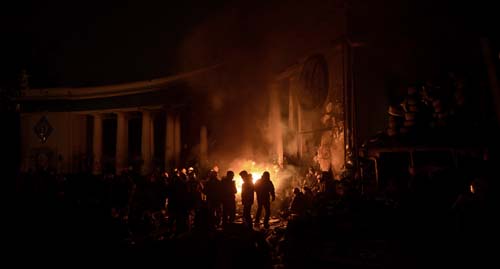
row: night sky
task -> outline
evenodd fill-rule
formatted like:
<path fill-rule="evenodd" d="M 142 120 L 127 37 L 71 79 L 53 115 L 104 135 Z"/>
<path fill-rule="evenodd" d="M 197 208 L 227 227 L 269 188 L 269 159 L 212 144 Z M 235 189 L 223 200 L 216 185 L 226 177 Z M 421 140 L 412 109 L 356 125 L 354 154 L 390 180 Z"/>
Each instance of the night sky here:
<path fill-rule="evenodd" d="M 253 10 L 264 10 L 274 5 L 278 11 L 291 1 L 236 1 L 222 0 L 200 1 L 193 0 L 173 1 L 156 1 L 152 0 L 140 1 L 31 1 L 19 0 L 1 4 L 0 12 L 1 50 L 1 83 L 5 86 L 12 84 L 16 79 L 22 68 L 27 69 L 30 76 L 31 84 L 35 87 L 86 86 L 149 79 L 164 76 L 182 71 L 179 65 L 179 47 L 188 34 L 198 26 L 218 15 L 220 10 L 242 7 L 251 14 Z M 379 6 L 387 14 L 398 16 L 406 16 L 408 20 L 401 25 L 416 33 L 419 27 L 428 27 L 437 19 L 461 30 L 499 37 L 494 32 L 494 7 L 486 1 L 463 4 L 453 1 L 410 1 L 398 3 L 396 8 L 392 0 Z M 400 13 L 402 5 L 406 13 Z M 253 12 L 256 17 L 260 16 L 259 12 Z M 248 29 L 239 29 L 244 32 Z"/>
<path fill-rule="evenodd" d="M 31 84 L 35 87 L 78 86 L 114 83 L 155 78 L 177 72 L 176 57 L 178 46 L 184 35 L 214 11 L 222 5 L 223 0 L 207 1 L 184 0 L 180 1 L 65 1 L 61 0 L 51 1 L 20 1 L 2 2 L 0 10 L 0 24 L 2 36 L 1 66 L 3 84 L 10 82 L 25 67 L 30 75 Z"/>

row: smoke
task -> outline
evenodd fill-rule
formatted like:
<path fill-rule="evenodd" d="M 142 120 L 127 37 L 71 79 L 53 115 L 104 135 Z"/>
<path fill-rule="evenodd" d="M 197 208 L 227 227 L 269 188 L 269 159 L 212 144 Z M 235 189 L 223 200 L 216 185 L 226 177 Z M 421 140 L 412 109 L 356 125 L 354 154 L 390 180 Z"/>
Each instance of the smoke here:
<path fill-rule="evenodd" d="M 182 67 L 186 70 L 190 70 L 221 62 L 234 64 L 237 68 L 229 70 L 231 76 L 237 80 L 248 83 L 257 82 L 268 79 L 312 50 L 327 47 L 332 41 L 332 37 L 344 26 L 335 24 L 340 14 L 340 9 L 336 1 L 326 1 L 312 0 L 308 2 L 292 0 L 273 0 L 269 1 L 238 1 L 238 3 L 231 3 L 196 27 L 185 40 L 181 49 L 180 59 Z"/>
<path fill-rule="evenodd" d="M 337 33 L 342 30 L 343 25 L 334 25 L 341 13 L 335 1 L 328 2 L 316 0 L 308 1 L 293 1 L 276 0 L 274 1 L 241 1 L 230 3 L 194 28 L 185 39 L 179 53 L 179 59 L 183 70 L 188 71 L 216 64 L 221 64 L 217 69 L 191 81 L 192 88 L 205 90 L 206 97 L 201 103 L 204 120 L 208 126 L 210 137 L 215 138 L 209 151 L 213 162 L 229 162 L 239 158 L 264 161 L 271 163 L 269 152 L 273 142 L 272 129 L 267 120 L 269 112 L 269 83 L 278 74 L 315 49 L 328 47 Z M 284 144 L 285 149 L 292 146 Z"/>

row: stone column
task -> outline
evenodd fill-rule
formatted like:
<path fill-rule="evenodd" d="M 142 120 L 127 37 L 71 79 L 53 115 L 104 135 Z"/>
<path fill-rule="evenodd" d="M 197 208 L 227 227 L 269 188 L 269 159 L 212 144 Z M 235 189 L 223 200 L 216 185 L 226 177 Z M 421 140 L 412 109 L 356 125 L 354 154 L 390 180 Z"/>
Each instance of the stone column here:
<path fill-rule="evenodd" d="M 117 122 L 116 145 L 116 162 L 115 166 L 116 170 L 116 174 L 120 175 L 128 166 L 128 120 L 126 112 L 117 112 Z"/>
<path fill-rule="evenodd" d="M 207 128 L 204 124 L 200 129 L 200 154 L 199 158 L 201 167 L 205 168 L 208 164 L 208 139 Z"/>
<path fill-rule="evenodd" d="M 294 75 L 289 81 L 289 108 L 288 106 L 289 114 L 288 125 L 289 131 L 292 136 L 293 145 L 292 143 L 289 148 L 290 152 L 289 153 L 294 156 L 297 156 L 299 151 L 298 124 L 298 115 L 297 111 L 299 108 L 298 104 L 297 104 L 295 95 L 297 91 L 297 86 L 298 80 Z M 291 143 L 291 141 L 287 141 L 287 143 Z"/>
<path fill-rule="evenodd" d="M 167 113 L 166 118 L 166 130 L 165 134 L 166 134 L 165 140 L 166 138 L 165 145 L 165 169 L 170 169 L 174 168 L 175 158 L 174 159 L 175 154 L 174 150 L 175 146 L 175 139 L 174 141 L 175 133 L 175 117 L 172 113 Z"/>
<path fill-rule="evenodd" d="M 269 126 L 272 136 L 274 145 L 275 143 L 275 150 L 274 154 L 276 155 L 278 164 L 281 165 L 283 164 L 283 142 L 281 120 L 281 116 L 280 93 L 279 83 L 272 83 L 270 86 L 270 93 L 269 122 Z"/>
<path fill-rule="evenodd" d="M 303 132 L 303 113 L 302 109 L 299 104 L 297 108 L 297 134 L 298 154 L 301 159 L 302 158 L 304 157 L 304 136 L 302 132 Z"/>
<path fill-rule="evenodd" d="M 142 121 L 141 154 L 143 162 L 141 172 L 144 176 L 145 175 L 151 172 L 152 165 L 153 145 L 154 141 L 153 136 L 153 131 L 152 116 L 150 111 L 142 111 Z"/>
<path fill-rule="evenodd" d="M 175 143 L 174 152 L 175 156 L 174 154 L 175 165 L 178 166 L 180 165 L 181 149 L 182 146 L 181 141 L 181 120 L 180 115 L 177 114 L 175 118 L 175 128 L 174 143 Z"/>
<path fill-rule="evenodd" d="M 102 115 L 100 114 L 94 114 L 93 139 L 93 173 L 94 175 L 98 175 L 102 173 L 102 137 L 103 133 L 102 126 Z"/>

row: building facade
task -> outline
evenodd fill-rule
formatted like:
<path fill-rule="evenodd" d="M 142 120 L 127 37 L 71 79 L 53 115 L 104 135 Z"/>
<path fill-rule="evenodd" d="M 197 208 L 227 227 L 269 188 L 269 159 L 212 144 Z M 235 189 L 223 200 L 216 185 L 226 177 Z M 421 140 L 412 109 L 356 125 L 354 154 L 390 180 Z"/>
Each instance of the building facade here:
<path fill-rule="evenodd" d="M 91 172 L 96 175 L 105 172 L 120 173 L 131 166 L 141 170 L 142 174 L 150 173 L 155 168 L 172 169 L 188 158 L 184 145 L 200 143 L 199 133 L 207 135 L 205 130 L 193 135 L 186 132 L 202 128 L 190 126 L 198 122 L 184 120 L 192 109 L 190 99 L 194 96 L 186 80 L 204 70 L 154 80 L 96 87 L 78 88 L 23 89 L 19 100 L 21 108 L 21 156 L 22 160 L 21 171 L 26 172 L 41 167 L 48 167 L 60 173 L 68 173 Z M 196 141 L 188 141 L 194 136 Z M 206 137 L 200 139 L 206 142 Z"/>

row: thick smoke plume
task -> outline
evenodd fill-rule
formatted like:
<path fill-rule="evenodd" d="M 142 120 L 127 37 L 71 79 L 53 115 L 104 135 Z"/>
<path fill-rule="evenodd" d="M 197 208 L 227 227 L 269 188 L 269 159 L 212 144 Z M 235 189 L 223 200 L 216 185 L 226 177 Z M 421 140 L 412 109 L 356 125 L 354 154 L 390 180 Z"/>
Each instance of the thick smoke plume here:
<path fill-rule="evenodd" d="M 329 46 L 335 33 L 341 30 L 343 26 L 332 23 L 343 13 L 337 1 L 312 1 L 247 1 L 231 3 L 196 27 L 185 40 L 180 53 L 180 60 L 184 70 L 191 70 L 215 64 L 221 64 L 215 71 L 193 81 L 193 88 L 206 89 L 206 98 L 200 105 L 205 108 L 204 120 L 208 127 L 211 141 L 209 154 L 212 162 L 229 163 L 236 159 L 249 159 L 271 163 L 273 158 L 269 154 L 269 149 L 273 147 L 269 133 L 272 128 L 268 125 L 269 93 L 269 84 L 278 74 L 315 49 Z"/>

